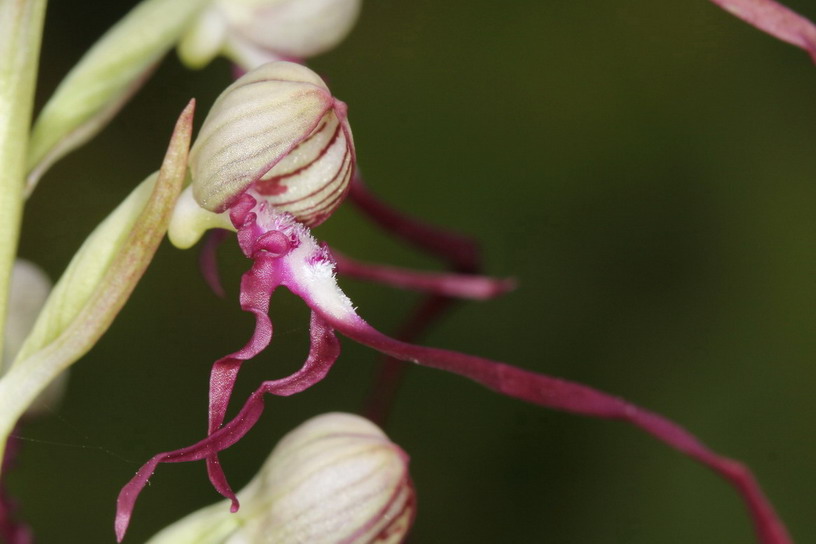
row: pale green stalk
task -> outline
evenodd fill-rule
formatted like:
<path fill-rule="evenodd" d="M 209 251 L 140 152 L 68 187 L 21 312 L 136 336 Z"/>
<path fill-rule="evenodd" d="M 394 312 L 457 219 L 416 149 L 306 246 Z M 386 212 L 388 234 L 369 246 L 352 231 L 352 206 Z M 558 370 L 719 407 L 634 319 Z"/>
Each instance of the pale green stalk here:
<path fill-rule="evenodd" d="M 46 4 L 46 0 L 0 0 L 0 353 L 2 353 L 3 334 L 7 311 L 10 276 L 17 249 L 22 215 L 27 145 L 33 105 L 33 99 Z"/>

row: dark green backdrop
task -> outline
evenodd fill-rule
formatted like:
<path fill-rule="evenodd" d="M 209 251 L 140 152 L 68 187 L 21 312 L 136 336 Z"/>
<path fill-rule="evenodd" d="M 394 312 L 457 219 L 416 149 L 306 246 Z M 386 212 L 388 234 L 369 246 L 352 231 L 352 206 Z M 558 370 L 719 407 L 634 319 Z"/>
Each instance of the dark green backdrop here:
<path fill-rule="evenodd" d="M 366 0 L 358 27 L 341 48 L 312 62 L 349 107 L 360 163 L 373 189 L 400 208 L 481 239 L 489 273 L 518 278 L 519 290 L 494 302 L 464 304 L 426 338 L 426 343 L 470 352 L 591 384 L 673 417 L 716 449 L 750 464 L 799 543 L 816 541 L 813 519 L 816 483 L 814 300 L 816 296 L 816 69 L 804 53 L 749 28 L 705 1 L 473 0 L 466 2 Z M 387 432 L 409 452 L 420 504 L 413 543 L 679 543 L 712 544 L 752 542 L 750 523 L 735 492 L 707 470 L 622 423 L 595 421 L 545 410 L 495 395 L 459 378 L 428 369 L 412 369 Z M 114 501 L 120 487 L 151 454 L 193 443 L 205 432 L 207 372 L 212 361 L 244 344 L 253 321 L 237 307 L 237 281 L 249 264 L 230 243 L 221 252 L 228 299 L 211 296 L 197 272 L 196 253 L 164 245 L 131 300 L 104 339 L 72 371 L 69 394 L 51 416 L 24 429 L 24 454 L 9 481 L 41 543 L 111 543 Z M 143 178 L 159 165 L 174 118 L 191 96 L 199 98 L 199 120 L 230 77 L 225 61 L 191 74 L 171 56 L 120 118 L 90 145 L 56 165 L 29 203 L 21 252 L 57 277 L 88 232 Z M 250 478 L 279 436 L 308 417 L 329 410 L 358 411 L 379 357 L 346 340 L 340 362 L 324 383 L 297 397 L 269 401 L 267 412 L 253 433 L 221 458 L 237 488 Z M 51 2 L 45 37 L 40 104 L 80 54 L 134 2 Z M 128 542 L 141 542 L 167 523 L 217 499 L 200 464 L 161 466 L 137 506 Z M 260 380 L 282 376 L 303 361 L 308 313 L 293 296 L 275 295 L 273 348 L 245 367 L 236 398 L 243 398 Z M 419 267 L 438 266 L 379 232 L 347 206 L 315 233 L 352 256 Z M 367 321 L 392 331 L 417 300 L 414 295 L 347 281 L 342 283 Z"/>

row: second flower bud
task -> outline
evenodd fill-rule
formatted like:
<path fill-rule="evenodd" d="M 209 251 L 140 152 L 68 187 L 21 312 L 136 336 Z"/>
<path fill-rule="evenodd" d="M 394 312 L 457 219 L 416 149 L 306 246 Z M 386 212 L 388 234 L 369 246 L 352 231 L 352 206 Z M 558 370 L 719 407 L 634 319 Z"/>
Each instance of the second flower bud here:
<path fill-rule="evenodd" d="M 396 544 L 403 541 L 414 519 L 414 492 L 408 472 L 407 455 L 370 421 L 352 414 L 330 413 L 312 418 L 284 437 L 276 447 L 256 477 L 238 494 L 243 505 L 237 513 L 231 514 L 227 503 L 219 503 L 196 512 L 165 529 L 147 544 L 254 544 L 262 542 L 281 544 L 326 544 L 342 542 L 349 544 Z"/>

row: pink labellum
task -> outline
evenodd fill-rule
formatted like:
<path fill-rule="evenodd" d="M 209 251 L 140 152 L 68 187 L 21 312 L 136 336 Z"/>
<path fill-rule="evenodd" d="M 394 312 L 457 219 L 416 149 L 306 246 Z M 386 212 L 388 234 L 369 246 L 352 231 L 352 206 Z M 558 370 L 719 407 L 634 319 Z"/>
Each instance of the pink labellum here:
<path fill-rule="evenodd" d="M 241 281 L 241 307 L 256 316 L 256 327 L 251 339 L 244 348 L 216 362 L 211 372 L 209 427 L 209 436 L 194 446 L 157 455 L 149 461 L 123 489 L 119 497 L 116 522 L 117 538 L 123 538 L 137 496 L 159 463 L 206 460 L 210 479 L 216 490 L 233 501 L 233 511 L 239 506 L 216 455 L 236 442 L 251 429 L 263 412 L 263 394 L 289 395 L 302 391 L 323 379 L 339 354 L 339 346 L 333 334 L 335 330 L 390 357 L 462 375 L 496 392 L 538 405 L 586 416 L 627 421 L 675 449 L 709 467 L 736 488 L 744 500 L 754 523 L 757 536 L 762 544 L 787 544 L 791 541 L 784 526 L 765 497 L 751 472 L 742 464 L 715 453 L 682 427 L 661 416 L 614 396 L 577 383 L 521 369 L 504 363 L 451 351 L 414 345 L 388 337 L 365 323 L 336 283 L 334 262 L 328 249 L 313 238 L 306 227 L 287 214 L 280 214 L 262 200 L 254 198 L 251 190 L 242 196 L 231 211 L 231 219 L 237 228 L 240 248 L 254 264 Z M 236 376 L 242 362 L 261 352 L 271 340 L 272 326 L 267 314 L 271 293 L 281 285 L 303 299 L 312 310 L 311 347 L 308 359 L 300 371 L 284 379 L 265 383 L 252 394 L 236 418 L 222 426 Z M 394 280 L 393 271 L 378 270 L 381 279 Z"/>

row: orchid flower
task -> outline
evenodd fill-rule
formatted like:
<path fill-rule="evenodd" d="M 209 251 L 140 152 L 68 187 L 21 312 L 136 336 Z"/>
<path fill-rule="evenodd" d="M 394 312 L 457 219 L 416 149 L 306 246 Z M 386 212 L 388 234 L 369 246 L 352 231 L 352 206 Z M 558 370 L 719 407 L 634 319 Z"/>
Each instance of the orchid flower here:
<path fill-rule="evenodd" d="M 237 442 L 261 418 L 266 394 L 286 396 L 301 392 L 324 378 L 340 354 L 336 332 L 395 358 L 462 375 L 498 393 L 546 407 L 592 417 L 625 420 L 715 471 L 739 491 L 751 515 L 759 541 L 765 544 L 790 543 L 787 532 L 749 470 L 742 464 L 714 453 L 686 430 L 662 416 L 590 387 L 480 357 L 401 342 L 382 334 L 359 316 L 352 302 L 340 289 L 335 280 L 337 263 L 330 249 L 313 238 L 309 228 L 327 219 L 348 191 L 356 158 L 345 105 L 331 95 L 325 83 L 306 67 L 280 61 L 254 69 L 225 90 L 213 106 L 190 152 L 192 183 L 181 196 L 169 229 L 170 240 L 179 247 L 191 247 L 209 227 L 236 230 L 239 247 L 253 264 L 240 281 L 240 307 L 255 316 L 255 330 L 245 347 L 214 362 L 210 377 L 208 436 L 192 446 L 156 455 L 143 466 L 119 494 L 115 527 L 118 540 L 123 539 L 138 495 L 160 463 L 206 460 L 209 478 L 216 490 L 231 501 L 231 511 L 238 511 L 240 501 L 228 483 L 217 454 Z M 311 310 L 309 354 L 301 370 L 285 378 L 263 382 L 233 419 L 225 423 L 225 414 L 241 364 L 262 352 L 272 339 L 272 324 L 268 315 L 270 296 L 280 286 L 300 297 Z M 470 294 L 456 285 L 459 277 L 422 277 L 405 273 L 404 284 L 452 295 Z M 398 284 L 388 273 L 377 278 Z"/>

